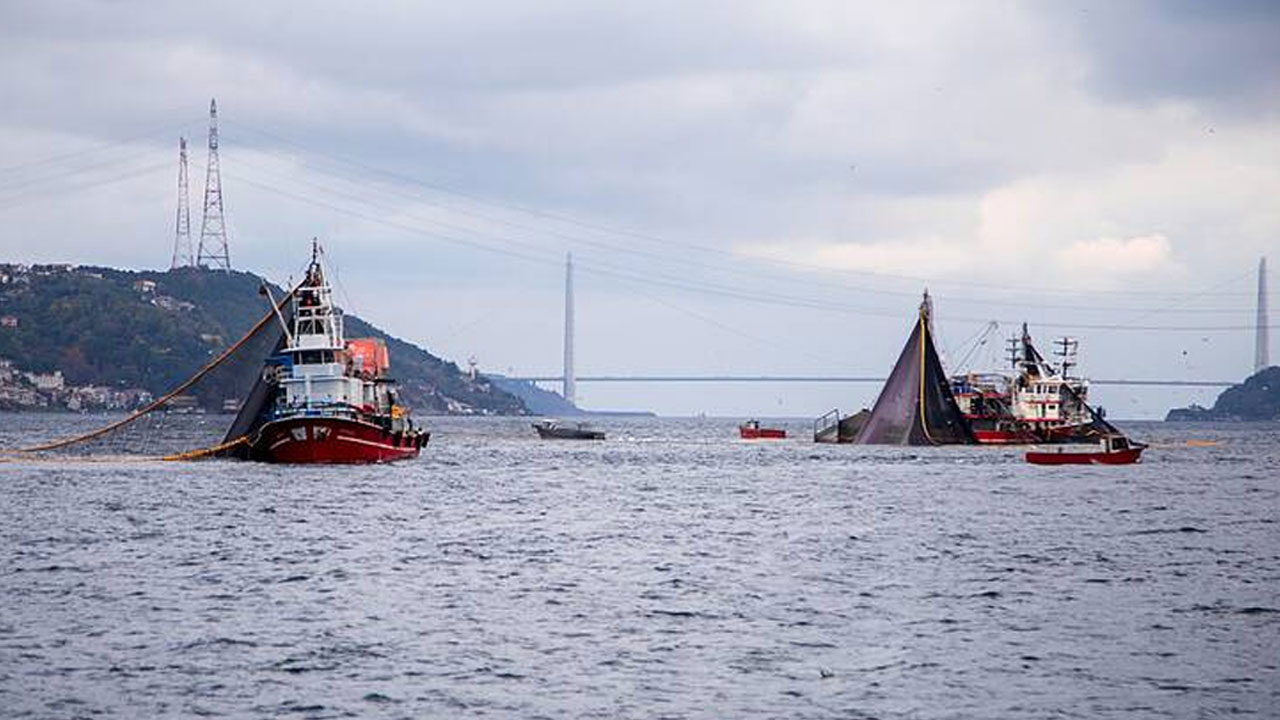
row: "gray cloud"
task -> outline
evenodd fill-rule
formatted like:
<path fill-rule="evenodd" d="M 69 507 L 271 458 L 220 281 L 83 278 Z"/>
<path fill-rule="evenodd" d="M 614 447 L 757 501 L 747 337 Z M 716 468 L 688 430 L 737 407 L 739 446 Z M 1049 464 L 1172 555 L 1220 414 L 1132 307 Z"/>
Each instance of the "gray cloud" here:
<path fill-rule="evenodd" d="M 1140 269 L 1100 267 L 1073 281 L 1091 289 L 1198 287 L 1188 268 L 1216 278 L 1236 274 L 1276 243 L 1280 156 L 1276 158 L 1276 14 L 1269 4 L 1103 4 L 1083 7 L 996 3 L 868 5 L 842 2 L 476 3 L 225 3 L 209 8 L 162 2 L 81 2 L 0 4 L 0 167 L 110 144 L 112 149 L 49 168 L 67 173 L 49 184 L 24 171 L 0 175 L 4 254 L 24 259 L 156 265 L 168 259 L 173 167 L 74 191 L 71 187 L 172 161 L 176 133 L 193 136 L 197 206 L 205 106 L 217 94 L 222 109 L 224 182 L 237 263 L 281 275 L 293 271 L 298 245 L 314 234 L 330 239 L 359 310 L 429 344 L 450 334 L 457 320 L 411 309 L 483 302 L 525 285 L 522 321 L 513 327 L 440 341 L 455 355 L 479 347 L 486 362 L 530 368 L 522 348 L 544 348 L 537 362 L 554 366 L 556 343 L 534 319 L 556 317 L 557 262 L 569 248 L 583 258 L 585 292 L 636 331 L 631 344 L 583 341 L 603 369 L 651 369 L 677 355 L 704 363 L 749 355 L 752 346 L 625 292 L 655 292 L 697 313 L 757 327 L 795 347 L 823 348 L 792 368 L 870 367 L 895 352 L 897 322 L 837 315 L 809 323 L 795 307 L 742 317 L 732 301 L 662 286 L 637 287 L 586 271 L 594 263 L 665 277 L 909 313 L 921 282 L 867 275 L 831 276 L 730 259 L 725 253 L 762 251 L 792 261 L 842 259 L 854 269 L 927 276 L 957 317 L 1010 311 L 974 303 L 997 291 L 953 282 L 1062 285 L 1059 262 L 1110 248 L 1154 248 Z M 1098 354 L 1119 367 L 1128 357 L 1114 337 L 1098 339 Z M 852 323 L 867 336 L 832 340 L 831 327 Z M 381 297 L 390 278 L 413 300 Z M 1047 306 L 1039 319 L 1085 319 Z M 1030 306 L 1054 299 L 1021 294 Z"/>
<path fill-rule="evenodd" d="M 1064 26 L 1070 27 L 1089 57 L 1089 84 L 1108 99 L 1123 102 L 1144 102 L 1205 99 L 1214 102 L 1217 108 L 1252 113 L 1273 111 L 1280 87 L 1280 6 L 1268 0 L 1232 0 L 1210 3 L 1181 0 L 1173 2 L 1131 2 L 1095 3 L 1082 6 L 1057 5 L 1053 13 Z"/>

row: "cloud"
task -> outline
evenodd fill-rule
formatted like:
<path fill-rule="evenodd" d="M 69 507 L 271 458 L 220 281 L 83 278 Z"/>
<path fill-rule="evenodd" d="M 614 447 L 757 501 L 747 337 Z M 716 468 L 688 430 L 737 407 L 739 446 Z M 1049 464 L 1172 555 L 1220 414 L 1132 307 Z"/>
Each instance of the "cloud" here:
<path fill-rule="evenodd" d="M 23 259 L 159 266 L 168 260 L 173 211 L 173 166 L 117 184 L 82 187 L 84 181 L 171 159 L 178 131 L 193 137 L 193 200 L 199 205 L 205 107 L 217 94 L 223 121 L 223 172 L 234 259 L 245 266 L 292 273 L 297 240 L 325 236 L 352 289 L 378 299 L 388 273 L 430 307 L 435 293 L 473 292 L 479 300 L 522 283 L 557 282 L 555 264 L 572 247 L 584 266 L 608 262 L 635 272 L 820 295 L 809 273 L 725 258 L 728 251 L 844 269 L 989 285 L 951 287 L 975 306 L 1002 284 L 1077 289 L 1160 290 L 1233 274 L 1275 248 L 1280 232 L 1276 11 L 1272 3 L 1104 3 L 1099 5 L 851 3 L 842 0 L 659 2 L 639 6 L 571 0 L 449 3 L 225 2 L 215 12 L 175 3 L 15 2 L 0 4 L 0 153 L 4 167 L 110 143 L 116 150 L 47 170 L 62 173 L 66 192 L 26 199 L 47 187 L 22 170 L 0 174 L 0 219 L 6 227 L 4 250 Z M 652 349 L 634 351 L 636 370 L 684 351 L 638 311 L 626 321 Z M 362 310 L 433 333 L 434 325 L 388 300 L 364 300 Z M 538 265 L 434 238 L 454 234 L 551 259 Z M 919 281 L 865 275 L 848 291 L 890 289 L 912 304 Z M 485 353 L 501 366 L 534 340 L 496 336 Z M 530 315 L 557 316 L 553 293 L 531 293 Z M 710 298 L 691 296 L 692 310 L 720 317 Z M 815 347 L 829 335 L 819 327 L 793 343 Z M 762 334 L 802 331 L 784 319 Z M 82 178 L 76 168 L 101 160 L 102 167 Z M 425 232 L 405 232 L 387 224 L 412 224 Z"/>
<path fill-rule="evenodd" d="M 1052 259 L 1056 266 L 1069 273 L 1099 274 L 1120 277 L 1144 274 L 1166 269 L 1172 265 L 1172 247 L 1168 239 L 1161 235 L 1148 235 L 1125 239 L 1105 238 L 1077 242 L 1053 254 Z"/>
<path fill-rule="evenodd" d="M 1085 83 L 1108 101 L 1120 103 L 1150 103 L 1171 99 L 1204 100 L 1227 115 L 1268 113 L 1280 95 L 1280 5 L 1268 0 L 1231 0 L 1207 3 L 1190 0 L 1165 1 L 1141 0 L 1134 2 L 1106 2 L 1083 5 L 1065 3 L 1045 6 L 1046 12 L 1074 37 L 1085 61 Z"/>

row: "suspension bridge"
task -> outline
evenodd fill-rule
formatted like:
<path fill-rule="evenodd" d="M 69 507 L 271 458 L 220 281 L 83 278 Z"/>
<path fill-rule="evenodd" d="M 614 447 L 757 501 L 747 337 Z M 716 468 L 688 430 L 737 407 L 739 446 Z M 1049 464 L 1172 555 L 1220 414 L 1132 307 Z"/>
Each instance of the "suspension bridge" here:
<path fill-rule="evenodd" d="M 561 383 L 563 399 L 575 403 L 576 383 L 606 383 L 629 384 L 653 383 L 674 384 L 753 384 L 776 383 L 834 384 L 885 383 L 886 377 L 865 375 L 792 375 L 672 374 L 668 375 L 618 374 L 576 375 L 574 353 L 575 338 L 574 313 L 573 263 L 571 255 L 566 257 L 565 272 L 564 361 L 562 374 L 512 376 L 511 380 L 535 383 Z M 1255 344 L 1255 372 L 1269 366 L 1268 299 L 1266 280 L 1266 261 L 1263 257 L 1258 268 L 1256 339 Z M 1151 378 L 1102 378 L 1089 380 L 1092 385 L 1105 386 L 1211 388 L 1233 386 L 1238 382 L 1227 380 L 1198 380 Z"/>

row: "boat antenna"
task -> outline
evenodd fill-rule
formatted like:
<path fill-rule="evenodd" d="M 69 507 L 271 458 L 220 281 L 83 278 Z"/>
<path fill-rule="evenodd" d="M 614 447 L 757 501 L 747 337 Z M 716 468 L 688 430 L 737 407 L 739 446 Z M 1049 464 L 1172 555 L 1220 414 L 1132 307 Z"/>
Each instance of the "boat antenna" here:
<path fill-rule="evenodd" d="M 1061 375 L 1065 378 L 1070 377 L 1070 369 L 1078 364 L 1076 360 L 1078 349 L 1078 340 L 1068 337 L 1063 337 L 1055 342 L 1061 348 L 1054 353 L 1061 358 Z"/>

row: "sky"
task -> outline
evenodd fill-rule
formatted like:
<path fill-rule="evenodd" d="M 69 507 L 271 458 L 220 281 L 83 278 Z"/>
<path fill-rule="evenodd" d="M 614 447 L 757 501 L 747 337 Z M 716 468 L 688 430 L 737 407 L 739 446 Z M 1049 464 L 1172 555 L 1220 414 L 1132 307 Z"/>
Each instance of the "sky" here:
<path fill-rule="evenodd" d="M 940 350 L 953 371 L 1001 368 L 1003 341 L 1025 321 L 1044 346 L 1063 334 L 1080 340 L 1080 372 L 1095 379 L 1241 380 L 1253 370 L 1256 275 L 1259 257 L 1280 261 L 1280 5 L 1271 2 L 891 3 L 792 0 L 787 2 L 221 2 L 214 4 L 11 0 L 0 12 L 0 261 L 168 268 L 173 253 L 178 136 L 190 138 L 192 224 L 199 239 L 209 98 L 218 98 L 223 192 L 233 265 L 282 282 L 301 273 L 313 235 L 324 244 L 346 309 L 462 365 L 473 356 L 483 371 L 550 376 L 561 372 L 564 256 L 575 256 L 578 375 L 885 375 L 897 357 L 925 288 L 933 297 Z M 581 383 L 579 404 L 596 409 L 647 409 L 667 414 L 815 416 L 834 408 L 849 412 L 874 402 L 876 385 L 657 385 Z M 1091 397 L 1117 418 L 1159 418 L 1172 405 L 1211 404 L 1219 389 L 1096 386 Z"/>

